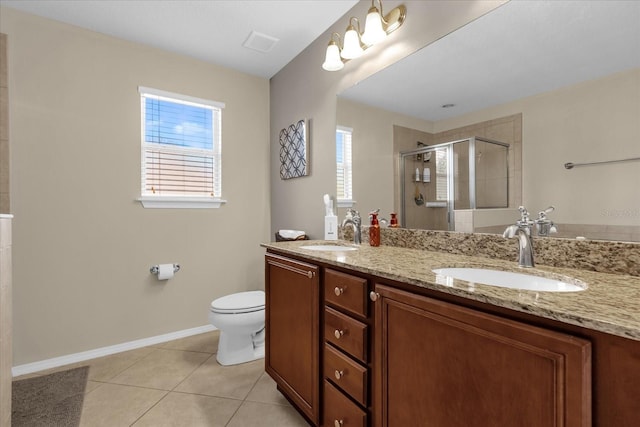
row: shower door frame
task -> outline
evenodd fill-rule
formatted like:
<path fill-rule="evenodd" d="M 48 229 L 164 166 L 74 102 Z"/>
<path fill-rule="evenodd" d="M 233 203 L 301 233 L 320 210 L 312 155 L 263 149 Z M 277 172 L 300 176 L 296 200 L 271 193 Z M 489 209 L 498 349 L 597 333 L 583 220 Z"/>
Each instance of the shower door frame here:
<path fill-rule="evenodd" d="M 453 145 L 458 143 L 469 142 L 469 197 L 470 209 L 477 210 L 476 199 L 476 176 L 475 165 L 476 141 L 479 141 L 504 146 L 507 150 L 506 162 L 507 180 L 507 206 L 509 206 L 509 156 L 510 144 L 482 137 L 470 137 L 457 140 L 426 146 L 413 150 L 400 152 L 399 163 L 401 194 L 400 200 L 401 204 L 401 224 L 406 224 L 406 220 L 405 197 L 406 193 L 405 178 L 405 159 L 408 157 L 435 151 L 441 148 L 447 149 L 447 217 L 448 231 L 453 231 L 455 227 L 454 190 L 455 177 L 453 173 L 454 164 Z"/>

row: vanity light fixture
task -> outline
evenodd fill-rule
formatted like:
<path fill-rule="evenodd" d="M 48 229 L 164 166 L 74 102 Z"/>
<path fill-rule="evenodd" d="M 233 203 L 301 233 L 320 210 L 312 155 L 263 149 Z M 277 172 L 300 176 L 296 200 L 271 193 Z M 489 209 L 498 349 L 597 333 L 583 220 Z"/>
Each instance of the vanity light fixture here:
<path fill-rule="evenodd" d="M 403 24 L 406 17 L 406 7 L 403 5 L 398 6 L 385 15 L 383 11 L 382 0 L 377 0 L 379 8 L 375 6 L 376 0 L 372 0 L 365 22 L 365 29 L 363 33 L 360 32 L 359 20 L 355 17 L 351 17 L 344 36 L 344 44 L 342 48 L 339 46 L 340 36 L 338 33 L 332 33 L 331 38 L 326 51 L 325 61 L 322 65 L 322 68 L 328 71 L 337 71 L 343 68 L 344 61 L 357 58 L 362 55 L 367 48 L 381 41 L 389 34 L 397 29 Z M 338 39 L 336 43 L 335 35 Z"/>

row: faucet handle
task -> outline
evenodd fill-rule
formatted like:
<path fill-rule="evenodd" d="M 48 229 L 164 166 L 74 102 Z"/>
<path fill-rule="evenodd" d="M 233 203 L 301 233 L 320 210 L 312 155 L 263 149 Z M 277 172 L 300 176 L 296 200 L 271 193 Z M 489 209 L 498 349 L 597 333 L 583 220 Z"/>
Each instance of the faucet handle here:
<path fill-rule="evenodd" d="M 351 208 L 347 209 L 347 214 L 345 219 L 352 219 L 359 227 L 361 223 L 361 218 L 359 213 L 358 211 Z"/>
<path fill-rule="evenodd" d="M 524 206 L 521 206 L 517 209 L 520 211 L 521 217 L 516 223 L 519 226 L 529 227 L 534 224 L 533 223 L 527 210 Z"/>
<path fill-rule="evenodd" d="M 547 236 L 550 234 L 557 233 L 557 229 L 554 223 L 548 218 L 547 214 L 555 210 L 555 206 L 549 206 L 548 208 L 538 213 L 538 218 L 534 221 L 538 232 L 538 235 L 543 236 Z"/>
<path fill-rule="evenodd" d="M 537 231 L 538 231 L 538 235 L 543 236 L 548 236 L 551 234 L 557 233 L 557 229 L 554 223 L 546 215 L 556 209 L 553 205 L 543 211 L 539 212 L 539 217 L 535 220 Z"/>
<path fill-rule="evenodd" d="M 552 205 L 551 205 L 542 212 L 540 212 L 546 214 L 551 212 L 555 210 L 555 207 Z"/>
<path fill-rule="evenodd" d="M 547 220 L 547 214 L 550 213 L 555 210 L 555 208 L 552 204 L 552 206 L 550 206 L 544 210 L 540 212 L 539 212 L 538 216 L 537 221 L 542 221 Z"/>

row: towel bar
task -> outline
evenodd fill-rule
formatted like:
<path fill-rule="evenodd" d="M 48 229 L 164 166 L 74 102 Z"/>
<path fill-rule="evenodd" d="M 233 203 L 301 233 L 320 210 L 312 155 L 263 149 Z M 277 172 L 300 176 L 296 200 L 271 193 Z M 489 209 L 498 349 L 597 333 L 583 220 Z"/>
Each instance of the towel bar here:
<path fill-rule="evenodd" d="M 573 167 L 580 166 L 599 164 L 615 163 L 620 162 L 635 161 L 640 160 L 640 157 L 634 157 L 636 158 L 631 158 L 615 160 L 602 161 L 596 162 L 574 163 L 569 162 L 564 164 L 565 169 L 572 169 Z"/>

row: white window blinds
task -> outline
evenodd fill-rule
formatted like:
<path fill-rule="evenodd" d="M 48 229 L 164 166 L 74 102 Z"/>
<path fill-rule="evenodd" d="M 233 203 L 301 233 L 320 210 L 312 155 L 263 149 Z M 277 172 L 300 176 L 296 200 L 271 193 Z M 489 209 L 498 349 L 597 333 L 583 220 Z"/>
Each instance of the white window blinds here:
<path fill-rule="evenodd" d="M 449 199 L 448 194 L 448 172 L 447 157 L 447 149 L 439 149 L 435 152 L 436 166 L 436 201 L 446 201 Z"/>
<path fill-rule="evenodd" d="M 336 148 L 337 182 L 337 200 L 352 200 L 353 196 L 352 181 L 352 129 L 340 126 L 338 126 L 336 133 Z"/>
<path fill-rule="evenodd" d="M 142 196 L 179 196 L 221 198 L 221 112 L 225 104 L 152 89 L 140 87 L 142 118 Z"/>

